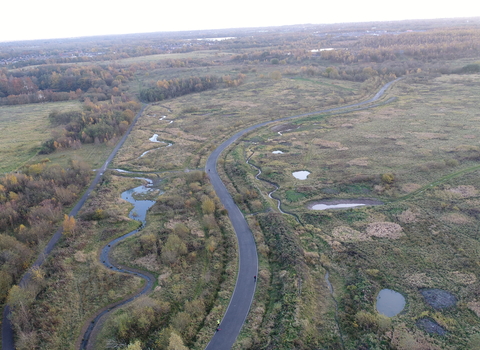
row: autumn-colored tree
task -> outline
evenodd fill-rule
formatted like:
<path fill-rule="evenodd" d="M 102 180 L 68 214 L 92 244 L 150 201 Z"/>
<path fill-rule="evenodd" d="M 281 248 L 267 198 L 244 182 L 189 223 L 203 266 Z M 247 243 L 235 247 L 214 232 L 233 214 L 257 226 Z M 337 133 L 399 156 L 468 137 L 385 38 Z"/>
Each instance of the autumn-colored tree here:
<path fill-rule="evenodd" d="M 165 263 L 174 264 L 178 261 L 179 256 L 187 254 L 187 248 L 185 244 L 182 239 L 175 234 L 170 234 L 167 239 L 166 244 L 162 247 L 161 258 Z"/>
<path fill-rule="evenodd" d="M 76 221 L 74 217 L 73 216 L 69 216 L 66 214 L 64 215 L 63 228 L 63 234 L 66 235 L 74 234 L 75 233 L 76 225 Z"/>
<path fill-rule="evenodd" d="M 215 205 L 214 201 L 210 198 L 206 196 L 202 199 L 202 210 L 204 214 L 212 214 L 215 210 Z"/>
<path fill-rule="evenodd" d="M 188 347 L 185 346 L 183 341 L 181 337 L 176 332 L 172 331 L 170 336 L 168 348 L 166 349 L 171 350 L 188 350 Z"/>

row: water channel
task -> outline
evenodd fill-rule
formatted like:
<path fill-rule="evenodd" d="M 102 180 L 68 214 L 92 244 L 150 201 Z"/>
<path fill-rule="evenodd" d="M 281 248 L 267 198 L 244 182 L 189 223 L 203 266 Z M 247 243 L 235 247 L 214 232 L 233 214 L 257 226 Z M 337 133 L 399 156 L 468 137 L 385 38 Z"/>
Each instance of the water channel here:
<path fill-rule="evenodd" d="M 136 178 L 147 182 L 147 185 L 143 185 L 132 188 L 125 191 L 121 194 L 121 198 L 131 203 L 134 207 L 129 213 L 129 218 L 139 221 L 142 226 L 126 234 L 111 241 L 102 248 L 100 256 L 100 260 L 104 266 L 113 271 L 124 273 L 132 274 L 144 279 L 146 282 L 141 292 L 130 298 L 104 309 L 92 320 L 84 334 L 80 348 L 80 350 L 94 348 L 88 343 L 95 327 L 103 316 L 111 311 L 132 301 L 136 298 L 148 292 L 152 289 L 154 281 L 153 276 L 122 266 L 117 265 L 110 260 L 110 253 L 115 246 L 122 241 L 142 230 L 146 223 L 146 216 L 147 212 L 156 202 L 152 200 L 134 199 L 136 197 L 150 193 L 155 190 L 151 188 L 153 181 L 147 178 L 142 178 L 136 177 Z"/>

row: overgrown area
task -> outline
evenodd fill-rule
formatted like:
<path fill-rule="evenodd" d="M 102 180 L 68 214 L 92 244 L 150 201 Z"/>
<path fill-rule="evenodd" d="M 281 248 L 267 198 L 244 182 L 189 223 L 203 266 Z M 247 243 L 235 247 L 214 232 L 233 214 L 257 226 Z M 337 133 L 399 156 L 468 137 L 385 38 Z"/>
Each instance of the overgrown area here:
<path fill-rule="evenodd" d="M 263 122 L 298 115 L 298 119 L 273 123 L 247 134 L 220 157 L 218 170 L 234 200 L 246 217 L 256 240 L 259 257 L 257 289 L 252 308 L 234 349 L 458 349 L 479 347 L 480 308 L 478 255 L 480 147 L 478 134 L 480 29 L 477 22 L 412 21 L 369 24 L 289 27 L 260 32 L 248 29 L 215 33 L 228 39 L 220 41 L 191 40 L 193 33 L 115 38 L 77 39 L 59 44 L 68 57 L 54 52 L 44 53 L 12 43 L 0 45 L 0 126 L 2 131 L 0 193 L 0 302 L 11 304 L 17 349 L 77 349 L 85 324 L 100 310 L 135 293 L 144 283 L 139 277 L 111 272 L 99 262 L 99 249 L 113 239 L 140 227 L 138 222 L 127 217 L 131 207 L 119 194 L 141 182 L 135 176 L 151 177 L 158 191 L 146 196 L 157 203 L 149 210 L 145 227 L 113 249 L 112 260 L 156 276 L 153 291 L 110 314 L 92 339 L 98 349 L 204 349 L 229 303 L 237 272 L 235 237 L 226 213 L 214 192 L 204 168 L 208 157 L 219 144 L 242 129 Z M 66 216 L 91 179 L 144 104 L 149 103 L 100 183 L 76 219 Z M 19 280 L 54 232 L 63 224 L 65 235 L 41 268 L 33 269 L 29 285 L 18 287 Z M 389 319 L 375 309 L 378 291 L 389 288 L 406 297 L 405 310 Z M 332 112 L 302 115 L 371 98 L 382 85 L 402 76 L 375 105 L 366 105 L 336 115 Z M 355 199 L 381 201 L 382 205 L 323 211 L 311 210 L 314 203 L 327 200 L 341 203 Z M 444 292 L 455 302 L 447 307 L 433 307 L 423 295 Z M 295 171 L 309 171 L 306 180 L 294 178 Z M 269 194 L 278 185 L 273 197 L 280 199 L 283 215 Z M 213 33 L 198 32 L 198 39 Z"/>

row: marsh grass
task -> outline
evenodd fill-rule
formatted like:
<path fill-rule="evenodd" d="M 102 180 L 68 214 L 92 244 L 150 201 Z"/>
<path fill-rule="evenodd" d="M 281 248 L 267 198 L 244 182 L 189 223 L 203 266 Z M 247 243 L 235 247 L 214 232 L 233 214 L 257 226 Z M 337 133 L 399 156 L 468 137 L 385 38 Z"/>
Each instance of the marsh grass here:
<path fill-rule="evenodd" d="M 343 81 L 333 85 L 328 79 L 317 78 L 319 83 L 313 83 L 309 80 L 295 80 L 287 78 L 276 80 L 268 78 L 271 67 L 262 67 L 263 72 L 248 73 L 244 84 L 234 88 L 220 89 L 196 93 L 170 100 L 161 101 L 150 106 L 139 121 L 115 162 L 115 166 L 126 166 L 135 170 L 173 170 L 202 167 L 209 152 L 230 135 L 244 127 L 264 121 L 307 112 L 344 101 L 358 100 L 362 95 L 357 94 L 358 83 Z M 138 160 L 140 154 L 157 146 L 148 140 L 153 134 L 159 134 L 158 140 L 174 143 L 172 147 L 153 151 Z M 239 70 L 231 66 L 209 68 L 209 74 L 238 74 Z M 168 117 L 163 120 L 158 120 L 163 115 Z M 185 71 L 191 75 L 190 69 Z"/>
<path fill-rule="evenodd" d="M 285 208 L 298 213 L 306 226 L 317 230 L 301 236 L 305 251 L 315 251 L 327 260 L 339 306 L 339 320 L 347 349 L 361 342 L 390 347 L 408 338 L 433 348 L 462 348 L 470 337 L 474 335 L 480 322 L 475 313 L 480 285 L 476 276 L 480 273 L 477 256 L 480 246 L 477 238 L 480 200 L 478 181 L 480 173 L 477 162 L 479 158 L 478 119 L 478 85 L 470 82 L 480 82 L 480 76 L 460 76 L 451 75 L 430 78 L 427 85 L 407 79 L 395 86 L 390 93 L 399 95 L 396 102 L 372 109 L 334 116 L 326 116 L 315 121 L 294 121 L 300 128 L 278 134 L 270 125 L 251 135 L 258 143 L 244 146 L 252 156 L 251 161 L 265 170 L 265 175 L 280 185 L 279 195 Z M 408 301 L 404 312 L 392 319 L 393 336 L 376 333 L 381 327 L 378 319 L 373 320 L 372 327 L 357 323 L 363 312 L 376 313 L 374 308 L 376 295 L 383 288 L 391 288 L 403 294 Z M 378 198 L 387 202 L 383 206 L 316 212 L 306 210 L 306 204 L 324 198 Z M 439 288 L 453 293 L 461 302 L 454 308 L 436 311 L 428 306 L 419 292 L 420 288 Z M 405 333 L 404 325 L 415 328 L 414 322 L 427 314 L 450 332 L 448 337 L 431 339 L 424 337 L 420 331 Z M 402 228 L 402 235 L 390 238 L 357 239 L 383 223 L 390 223 Z M 299 169 L 311 171 L 306 181 L 297 180 L 290 174 Z M 352 233 L 349 239 L 334 238 L 341 230 Z M 308 272 L 320 279 L 319 271 L 312 266 Z M 271 154 L 272 149 L 282 149 L 285 154 Z"/>

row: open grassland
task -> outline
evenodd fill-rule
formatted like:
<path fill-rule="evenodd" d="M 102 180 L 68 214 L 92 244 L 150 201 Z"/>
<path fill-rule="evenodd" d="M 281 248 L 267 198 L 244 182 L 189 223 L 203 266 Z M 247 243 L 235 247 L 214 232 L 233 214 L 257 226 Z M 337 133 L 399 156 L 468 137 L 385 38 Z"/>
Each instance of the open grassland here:
<path fill-rule="evenodd" d="M 278 184 L 281 188 L 274 194 L 282 200 L 282 209 L 297 214 L 303 225 L 288 219 L 301 244 L 310 278 L 323 279 L 324 269 L 329 270 L 339 308 L 337 333 L 334 316 L 317 323 L 321 346 L 340 346 L 341 338 L 348 349 L 360 346 L 387 349 L 448 349 L 475 348 L 478 344 L 477 330 L 480 324 L 478 241 L 480 158 L 479 119 L 479 75 L 409 76 L 394 86 L 389 94 L 397 97 L 396 101 L 381 107 L 334 116 L 325 115 L 263 128 L 232 149 L 224 160 L 225 177 L 232 182 L 231 190 L 240 206 L 246 213 L 263 211 L 266 205 L 276 208 L 276 204 L 265 194 L 273 189 L 273 185 L 254 179 L 257 170 L 245 163 L 246 158 L 262 169 L 261 178 Z M 403 294 L 407 301 L 405 311 L 393 318 L 382 317 L 375 311 L 375 299 L 381 288 L 391 288 Z M 322 199 L 356 199 L 378 199 L 384 201 L 384 205 L 343 210 L 315 211 L 308 209 L 308 205 Z M 453 294 L 458 301 L 455 306 L 435 309 L 427 304 L 420 291 L 430 288 L 441 289 Z M 434 321 L 446 331 L 446 335 L 430 335 L 415 324 L 426 318 Z M 291 173 L 300 170 L 312 172 L 306 180 L 295 179 Z M 308 305 L 308 294 L 302 292 L 298 305 Z M 322 311 L 334 313 L 332 304 L 323 306 Z M 256 214 L 261 223 L 267 214 Z M 317 289 L 323 299 L 328 295 Z M 277 149 L 284 154 L 273 154 Z"/>
<path fill-rule="evenodd" d="M 265 76 L 261 78 L 252 74 L 247 76 L 246 83 L 235 88 L 214 90 L 190 95 L 171 100 L 155 103 L 148 108 L 138 123 L 115 161 L 115 166 L 141 171 L 156 170 L 171 170 L 202 167 L 210 151 L 230 135 L 244 127 L 265 121 L 321 109 L 322 107 L 345 101 L 351 101 L 360 99 L 362 92 L 358 90 L 362 84 L 344 81 L 334 84 L 324 79 L 317 79 L 318 82 L 326 82 L 326 84 L 318 84 L 309 80 L 297 80 L 286 78 L 276 80 Z M 156 143 L 149 140 L 154 134 L 158 134 L 158 140 L 167 144 Z M 142 152 L 153 150 L 142 157 Z M 169 143 L 173 143 L 171 147 L 166 147 Z"/>
<path fill-rule="evenodd" d="M 70 101 L 66 102 L 62 102 L 35 104 L 8 106 L 2 106 L 0 109 L 0 132 L 2 136 L 0 140 L 0 173 L 10 172 L 17 169 L 23 165 L 36 155 L 41 144 L 51 137 L 51 128 L 48 121 L 48 114 L 54 110 L 71 110 L 76 109 L 81 105 L 76 101 Z"/>

